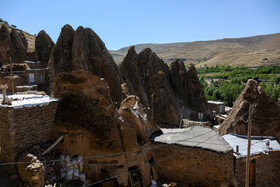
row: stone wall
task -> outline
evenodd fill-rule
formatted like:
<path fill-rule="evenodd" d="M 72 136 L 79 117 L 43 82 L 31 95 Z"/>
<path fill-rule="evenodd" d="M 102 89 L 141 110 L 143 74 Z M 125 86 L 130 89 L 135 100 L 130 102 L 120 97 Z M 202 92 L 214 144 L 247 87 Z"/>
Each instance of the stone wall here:
<path fill-rule="evenodd" d="M 57 106 L 57 102 L 52 102 L 47 105 L 21 108 L 15 109 L 11 107 L 0 107 L 0 148 L 1 146 L 0 161 L 3 162 L 11 162 L 15 161 L 20 155 L 23 151 L 31 147 L 36 144 L 44 143 L 50 139 Z"/>
<path fill-rule="evenodd" d="M 156 172 L 157 180 L 162 183 L 176 182 L 180 186 L 218 186 L 223 185 L 227 186 L 231 185 L 234 186 L 234 173 L 233 156 L 232 151 L 225 154 L 198 148 L 191 148 L 182 146 L 172 145 L 160 146 L 161 144 L 153 143 L 157 146 L 161 147 L 153 149 L 153 156 L 154 162 L 159 162 L 153 166 Z"/>
<path fill-rule="evenodd" d="M 280 151 L 271 151 L 267 153 L 269 154 L 261 154 L 254 157 L 253 156 L 254 162 L 254 179 L 255 187 L 267 187 L 265 186 L 274 187 L 279 186 L 280 182 L 280 176 L 279 178 L 280 168 Z M 238 184 L 239 187 L 243 187 L 244 186 L 246 162 L 246 158 L 242 158 L 240 159 L 236 159 L 235 164 L 235 176 L 237 180 Z"/>

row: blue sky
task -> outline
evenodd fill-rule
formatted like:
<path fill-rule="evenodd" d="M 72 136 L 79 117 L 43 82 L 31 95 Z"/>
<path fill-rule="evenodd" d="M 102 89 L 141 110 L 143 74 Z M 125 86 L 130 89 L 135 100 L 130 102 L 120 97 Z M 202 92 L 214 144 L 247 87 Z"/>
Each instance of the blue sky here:
<path fill-rule="evenodd" d="M 5 20 L 21 29 L 36 35 L 42 28 L 48 33 L 55 43 L 59 35 L 61 28 L 66 24 L 70 24 L 75 29 L 80 25 L 91 28 L 99 35 L 106 45 L 108 49 L 117 49 L 134 44 L 145 43 L 161 43 L 184 42 L 203 40 L 211 40 L 223 38 L 231 38 L 242 37 L 265 34 L 280 33 L 280 0 L 195 0 L 191 1 L 185 0 L 92 0 L 85 1 L 81 0 L 49 0 L 45 1 L 33 0 L 0 0 L 0 18 Z"/>

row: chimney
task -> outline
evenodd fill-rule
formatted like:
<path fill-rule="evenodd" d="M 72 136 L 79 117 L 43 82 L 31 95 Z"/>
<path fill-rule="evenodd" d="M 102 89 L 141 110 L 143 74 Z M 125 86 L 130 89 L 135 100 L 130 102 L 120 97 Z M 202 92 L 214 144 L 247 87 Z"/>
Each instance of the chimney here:
<path fill-rule="evenodd" d="M 236 145 L 236 153 L 239 154 L 239 145 Z"/>
<path fill-rule="evenodd" d="M 266 143 L 266 147 L 269 148 L 270 144 L 270 143 L 269 139 Z"/>

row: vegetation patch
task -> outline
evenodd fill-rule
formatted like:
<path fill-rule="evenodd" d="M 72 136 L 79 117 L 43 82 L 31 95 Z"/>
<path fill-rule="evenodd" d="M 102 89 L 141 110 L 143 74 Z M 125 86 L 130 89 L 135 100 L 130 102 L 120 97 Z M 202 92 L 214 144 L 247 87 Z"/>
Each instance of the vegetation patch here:
<path fill-rule="evenodd" d="M 248 79 L 253 79 L 259 82 L 260 85 L 264 90 L 272 99 L 280 104 L 280 66 L 265 66 L 253 67 L 241 66 L 237 67 L 229 66 L 217 66 L 209 67 L 206 65 L 202 68 L 197 69 L 204 92 L 207 100 L 224 101 L 227 106 L 233 106 L 233 104 L 244 88 L 246 83 Z"/>

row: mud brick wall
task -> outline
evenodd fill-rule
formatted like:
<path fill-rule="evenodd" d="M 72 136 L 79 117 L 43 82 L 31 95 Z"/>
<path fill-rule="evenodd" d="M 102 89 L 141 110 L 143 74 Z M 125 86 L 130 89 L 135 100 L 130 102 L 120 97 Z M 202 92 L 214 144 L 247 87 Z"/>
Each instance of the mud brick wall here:
<path fill-rule="evenodd" d="M 222 184 L 228 185 L 233 182 L 234 174 L 234 170 L 233 155 L 232 151 L 225 153 L 220 153 L 204 149 L 198 148 L 191 148 L 182 146 L 174 145 L 166 145 L 161 148 L 157 148 L 153 149 L 153 158 L 155 162 L 162 160 L 164 161 L 159 162 L 153 166 L 159 181 L 166 182 L 170 182 L 174 181 L 178 182 L 178 186 L 218 186 Z M 158 146 L 163 144 L 154 143 L 154 146 Z M 171 158 L 167 158 L 171 156 Z"/>
<path fill-rule="evenodd" d="M 255 167 L 254 171 L 255 187 L 278 187 L 280 183 L 280 151 L 271 151 L 267 153 L 269 154 L 261 154 L 253 158 L 254 160 Z M 238 184 L 239 187 L 242 187 L 246 185 L 244 185 L 246 162 L 246 158 L 241 158 L 243 159 L 236 159 L 235 164 L 235 174 Z"/>
<path fill-rule="evenodd" d="M 1 146 L 0 161 L 3 162 L 11 162 L 15 161 L 20 154 L 25 150 L 32 147 L 34 145 L 42 143 L 50 140 L 53 125 L 58 102 L 52 102 L 47 105 L 21 108 L 15 109 L 10 107 L 6 108 L 4 107 L 0 107 L 0 148 Z"/>

